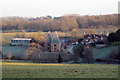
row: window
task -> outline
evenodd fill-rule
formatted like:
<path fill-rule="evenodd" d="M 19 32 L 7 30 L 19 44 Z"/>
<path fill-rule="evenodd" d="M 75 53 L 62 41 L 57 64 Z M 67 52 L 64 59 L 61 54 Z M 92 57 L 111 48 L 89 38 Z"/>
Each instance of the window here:
<path fill-rule="evenodd" d="M 21 43 L 23 43 L 23 40 L 21 40 Z"/>
<path fill-rule="evenodd" d="M 26 43 L 27 43 L 27 40 L 23 41 Z"/>
<path fill-rule="evenodd" d="M 54 47 L 56 47 L 56 44 L 54 44 Z"/>
<path fill-rule="evenodd" d="M 21 39 L 20 42 L 21 43 L 22 43 Z"/>
<path fill-rule="evenodd" d="M 28 39 L 27 41 L 26 39 L 26 43 L 29 43 Z"/>
<path fill-rule="evenodd" d="M 16 40 L 16 43 L 18 43 L 18 40 Z"/>

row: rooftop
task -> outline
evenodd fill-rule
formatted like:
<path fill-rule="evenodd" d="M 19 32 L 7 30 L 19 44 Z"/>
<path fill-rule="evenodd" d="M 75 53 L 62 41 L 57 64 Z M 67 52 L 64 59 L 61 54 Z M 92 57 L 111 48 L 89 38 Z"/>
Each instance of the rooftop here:
<path fill-rule="evenodd" d="M 30 38 L 14 38 L 11 40 L 33 40 Z"/>
<path fill-rule="evenodd" d="M 45 42 L 47 42 L 51 43 L 52 40 L 52 36 L 50 30 L 47 34 L 47 36 L 45 38 Z"/>

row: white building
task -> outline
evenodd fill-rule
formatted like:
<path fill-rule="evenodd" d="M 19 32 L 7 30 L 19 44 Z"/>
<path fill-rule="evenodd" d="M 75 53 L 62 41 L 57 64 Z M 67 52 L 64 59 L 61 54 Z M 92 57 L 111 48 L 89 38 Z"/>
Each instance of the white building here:
<path fill-rule="evenodd" d="M 11 45 L 16 45 L 29 46 L 30 45 L 30 41 L 33 39 L 30 38 L 13 38 L 11 41 Z"/>

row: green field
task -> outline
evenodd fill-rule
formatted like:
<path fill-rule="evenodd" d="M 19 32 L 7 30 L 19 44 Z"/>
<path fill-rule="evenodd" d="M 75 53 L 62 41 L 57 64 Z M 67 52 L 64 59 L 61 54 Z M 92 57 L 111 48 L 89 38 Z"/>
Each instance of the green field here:
<path fill-rule="evenodd" d="M 25 53 L 24 55 L 26 49 L 29 47 L 25 46 L 21 46 L 23 47 L 19 46 L 10 46 L 9 44 L 5 44 L 7 45 L 2 46 L 2 49 L 3 55 L 8 55 L 8 53 L 12 53 L 12 56 L 21 57 L 25 57 Z"/>
<path fill-rule="evenodd" d="M 113 51 L 117 53 L 118 51 L 118 47 L 120 46 L 116 45 L 114 46 L 110 45 L 112 46 L 107 46 L 103 48 L 97 49 L 99 48 L 92 47 L 92 50 L 94 59 L 99 58 L 104 59 Z"/>
<path fill-rule="evenodd" d="M 118 65 L 106 64 L 47 64 L 31 63 L 14 63 L 10 62 L 12 63 L 3 62 L 2 65 L 2 74 L 3 78 L 118 78 Z"/>

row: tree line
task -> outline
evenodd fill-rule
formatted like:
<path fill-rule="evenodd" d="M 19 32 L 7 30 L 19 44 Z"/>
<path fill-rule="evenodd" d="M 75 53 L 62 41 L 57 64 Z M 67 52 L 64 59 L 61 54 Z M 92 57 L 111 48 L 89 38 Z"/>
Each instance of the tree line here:
<path fill-rule="evenodd" d="M 1 17 L 0 19 L 2 19 L 2 30 L 24 30 L 41 31 L 72 31 L 73 29 L 90 28 L 94 28 L 98 29 L 105 28 L 116 28 L 118 25 L 118 16 L 117 14 L 103 15 L 98 15 L 88 16 L 90 15 L 83 16 L 77 15 L 71 14 L 73 15 L 66 15 L 58 17 L 56 17 L 52 18 L 51 16 L 43 17 L 32 18 L 22 17 Z"/>

